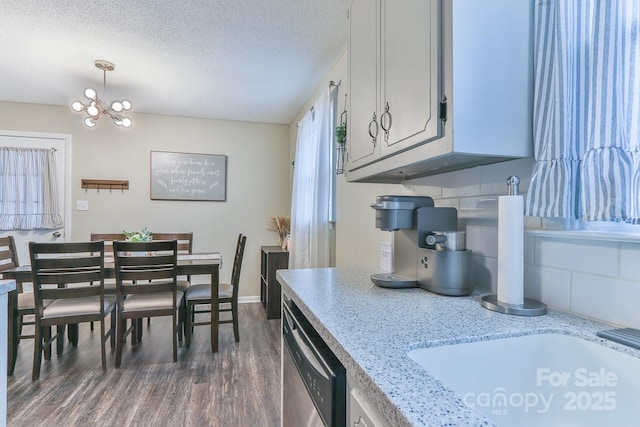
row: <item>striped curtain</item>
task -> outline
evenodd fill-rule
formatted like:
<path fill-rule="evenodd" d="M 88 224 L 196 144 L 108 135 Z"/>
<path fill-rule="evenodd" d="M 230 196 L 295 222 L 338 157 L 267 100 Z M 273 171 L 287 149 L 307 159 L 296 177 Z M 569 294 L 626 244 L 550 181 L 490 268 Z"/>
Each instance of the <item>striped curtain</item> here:
<path fill-rule="evenodd" d="M 63 221 L 60 213 L 58 188 L 54 149 L 17 148 L 11 147 L 0 147 L 0 230 L 19 230 L 54 229 L 63 227 Z"/>
<path fill-rule="evenodd" d="M 527 197 L 526 214 L 531 216 L 556 217 L 594 221 L 640 222 L 640 65 L 640 45 L 639 36 L 640 8 L 637 0 L 537 0 L 535 5 L 534 136 L 535 164 Z"/>

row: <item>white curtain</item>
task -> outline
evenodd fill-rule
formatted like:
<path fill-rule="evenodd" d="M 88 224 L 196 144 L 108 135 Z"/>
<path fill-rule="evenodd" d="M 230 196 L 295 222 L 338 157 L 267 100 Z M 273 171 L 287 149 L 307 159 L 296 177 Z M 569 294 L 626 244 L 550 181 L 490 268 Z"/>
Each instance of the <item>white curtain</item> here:
<path fill-rule="evenodd" d="M 0 147 L 0 230 L 17 230 L 54 229 L 63 227 L 63 222 L 59 207 L 59 198 L 57 176 L 54 149 L 19 148 L 11 147 Z"/>
<path fill-rule="evenodd" d="M 534 145 L 536 162 L 527 196 L 526 215 L 546 217 L 557 217 L 590 221 L 640 222 L 640 40 L 639 36 L 640 8 L 637 0 L 539 0 L 535 2 L 534 83 Z"/>
<path fill-rule="evenodd" d="M 294 166 L 291 218 L 291 233 L 289 253 L 289 268 L 304 268 L 329 267 L 331 256 L 331 232 L 335 195 L 334 146 L 335 110 L 335 89 L 328 88 L 319 98 L 298 124 L 298 128 Z"/>

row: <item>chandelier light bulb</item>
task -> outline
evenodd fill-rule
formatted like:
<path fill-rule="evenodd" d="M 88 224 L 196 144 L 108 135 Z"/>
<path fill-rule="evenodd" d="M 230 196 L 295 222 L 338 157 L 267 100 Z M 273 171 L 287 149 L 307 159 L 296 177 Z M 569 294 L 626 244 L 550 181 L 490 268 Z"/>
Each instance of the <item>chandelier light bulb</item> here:
<path fill-rule="evenodd" d="M 72 110 L 76 112 L 80 112 L 85 108 L 83 104 L 79 101 L 73 101 L 71 105 Z"/>
<path fill-rule="evenodd" d="M 100 113 L 98 108 L 94 105 L 92 105 L 87 108 L 87 112 L 90 116 L 95 117 L 97 117 L 99 114 Z"/>
<path fill-rule="evenodd" d="M 121 112 L 123 109 L 124 108 L 122 103 L 119 101 L 113 101 L 111 105 L 111 109 L 116 112 Z"/>
<path fill-rule="evenodd" d="M 96 99 L 97 94 L 95 90 L 91 88 L 87 88 L 84 93 L 86 98 L 91 99 Z"/>
<path fill-rule="evenodd" d="M 84 125 L 90 128 L 91 128 L 95 127 L 96 123 L 94 119 L 91 117 L 86 117 L 84 120 Z"/>
<path fill-rule="evenodd" d="M 124 109 L 126 110 L 130 110 L 132 107 L 132 106 L 131 102 L 127 100 L 123 100 L 121 103 Z"/>
<path fill-rule="evenodd" d="M 131 119 L 127 118 L 123 118 L 122 122 L 122 126 L 126 128 L 130 127 L 132 123 Z"/>

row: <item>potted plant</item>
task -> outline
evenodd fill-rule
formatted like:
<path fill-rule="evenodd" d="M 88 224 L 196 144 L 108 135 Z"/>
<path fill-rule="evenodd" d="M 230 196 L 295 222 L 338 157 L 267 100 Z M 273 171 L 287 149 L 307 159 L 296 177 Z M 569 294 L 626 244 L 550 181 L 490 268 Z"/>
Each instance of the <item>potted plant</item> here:
<path fill-rule="evenodd" d="M 134 242 L 146 242 L 151 241 L 153 236 L 150 230 L 146 226 L 142 230 L 138 231 L 126 232 L 128 231 L 123 230 L 123 234 L 124 234 L 127 241 Z"/>

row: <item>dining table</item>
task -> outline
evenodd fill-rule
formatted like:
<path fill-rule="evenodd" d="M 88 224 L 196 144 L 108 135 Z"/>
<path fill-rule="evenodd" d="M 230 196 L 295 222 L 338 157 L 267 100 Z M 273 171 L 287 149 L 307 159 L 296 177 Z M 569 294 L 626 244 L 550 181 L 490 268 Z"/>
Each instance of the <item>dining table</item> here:
<path fill-rule="evenodd" d="M 211 286 L 211 351 L 215 354 L 218 350 L 218 333 L 219 311 L 218 295 L 219 281 L 219 270 L 222 264 L 222 259 L 219 252 L 208 252 L 204 253 L 178 254 L 177 267 L 177 275 L 182 276 L 209 275 Z M 16 290 L 9 292 L 8 311 L 8 328 L 9 332 L 8 345 L 8 375 L 13 375 L 17 354 L 17 347 L 16 343 L 20 335 L 19 321 L 17 313 L 18 291 L 22 289 L 23 283 L 33 283 L 31 265 L 23 265 L 18 267 L 2 271 L 3 279 L 12 279 L 16 281 Z M 106 279 L 115 278 L 115 267 L 113 259 L 105 256 L 104 270 Z"/>

